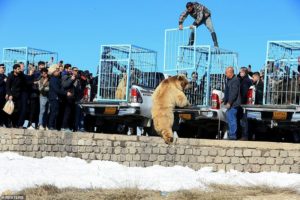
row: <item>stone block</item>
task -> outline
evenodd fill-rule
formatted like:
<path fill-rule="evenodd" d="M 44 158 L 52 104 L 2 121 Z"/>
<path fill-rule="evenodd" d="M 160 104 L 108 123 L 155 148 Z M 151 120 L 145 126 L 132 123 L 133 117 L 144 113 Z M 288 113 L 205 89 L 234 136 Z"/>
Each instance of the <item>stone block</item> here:
<path fill-rule="evenodd" d="M 237 157 L 243 157 L 243 153 L 242 149 L 237 149 L 234 151 L 234 155 Z"/>
<path fill-rule="evenodd" d="M 225 164 L 229 164 L 231 162 L 231 158 L 229 157 L 222 157 L 222 162 Z"/>
<path fill-rule="evenodd" d="M 185 149 L 185 154 L 188 155 L 192 155 L 193 154 L 193 150 L 189 148 Z"/>
<path fill-rule="evenodd" d="M 235 154 L 234 149 L 228 149 L 226 153 L 226 156 L 233 157 Z"/>
<path fill-rule="evenodd" d="M 264 172 L 270 172 L 271 170 L 271 166 L 269 165 L 262 165 L 261 167 L 261 171 Z"/>
<path fill-rule="evenodd" d="M 219 164 L 223 163 L 222 162 L 222 157 L 217 156 L 216 158 L 215 156 L 214 163 Z"/>
<path fill-rule="evenodd" d="M 212 156 L 217 156 L 217 150 L 215 149 L 210 149 L 209 151 L 209 155 Z"/>
<path fill-rule="evenodd" d="M 275 158 L 278 157 L 279 157 L 279 150 L 270 150 L 270 156 Z"/>
<path fill-rule="evenodd" d="M 248 149 L 244 149 L 243 152 L 243 156 L 246 157 L 251 157 L 252 155 L 252 150 Z"/>
<path fill-rule="evenodd" d="M 275 158 L 268 157 L 270 158 L 266 158 L 266 164 L 271 165 L 275 164 Z"/>
<path fill-rule="evenodd" d="M 280 172 L 289 173 L 290 171 L 291 166 L 289 165 L 281 165 L 279 170 Z"/>
<path fill-rule="evenodd" d="M 280 151 L 280 157 L 286 158 L 287 156 L 288 158 L 288 151 Z"/>
<path fill-rule="evenodd" d="M 236 164 L 240 163 L 240 161 L 238 157 L 231 157 L 231 162 L 232 164 Z"/>
<path fill-rule="evenodd" d="M 240 164 L 238 164 L 234 166 L 234 169 L 238 171 L 243 172 L 244 170 L 244 166 Z"/>
<path fill-rule="evenodd" d="M 205 156 L 198 156 L 198 158 L 197 159 L 199 163 L 205 163 L 206 161 Z"/>
<path fill-rule="evenodd" d="M 165 147 L 160 147 L 159 153 L 162 154 L 167 154 L 167 148 Z"/>

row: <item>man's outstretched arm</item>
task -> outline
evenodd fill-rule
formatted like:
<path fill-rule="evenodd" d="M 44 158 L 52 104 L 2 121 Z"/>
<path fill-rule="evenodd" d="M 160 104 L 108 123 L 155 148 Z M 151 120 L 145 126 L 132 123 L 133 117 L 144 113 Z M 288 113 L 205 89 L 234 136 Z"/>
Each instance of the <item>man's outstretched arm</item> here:
<path fill-rule="evenodd" d="M 188 15 L 188 11 L 186 10 L 183 12 L 182 13 L 179 18 L 179 26 L 183 27 L 182 26 L 183 22 L 184 22 Z"/>

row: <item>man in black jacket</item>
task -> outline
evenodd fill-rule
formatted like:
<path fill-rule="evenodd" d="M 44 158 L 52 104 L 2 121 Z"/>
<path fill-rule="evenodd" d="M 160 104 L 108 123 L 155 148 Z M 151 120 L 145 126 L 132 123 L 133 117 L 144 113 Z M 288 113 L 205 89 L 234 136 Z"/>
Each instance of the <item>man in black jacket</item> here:
<path fill-rule="evenodd" d="M 70 116 L 74 116 L 74 113 L 71 112 L 74 111 L 75 104 L 75 100 L 74 95 L 70 95 L 72 96 L 67 96 L 67 97 L 63 99 L 64 111 L 62 125 L 61 131 L 71 131 L 71 127 L 72 128 L 70 125 L 74 123 L 71 123 L 72 117 Z M 63 74 L 61 78 L 62 89 L 66 92 L 71 92 L 69 93 L 74 94 L 74 85 L 76 78 L 76 74 L 75 74 L 77 72 L 78 72 L 78 68 L 74 67 Z M 75 73 L 74 73 L 73 72 L 75 69 L 76 71 Z"/>
<path fill-rule="evenodd" d="M 228 136 L 230 140 L 236 140 L 237 138 L 237 113 L 241 103 L 240 94 L 240 80 L 234 74 L 234 68 L 229 66 L 226 70 L 225 74 L 227 78 L 227 82 L 225 88 L 225 95 L 223 101 L 227 109 L 226 113 L 227 121 L 229 129 Z"/>
<path fill-rule="evenodd" d="M 263 94 L 264 86 L 263 82 L 260 77 L 260 73 L 259 72 L 255 72 L 254 74 L 253 72 L 253 83 L 255 86 L 255 103 L 253 104 L 258 105 L 262 105 L 263 103 Z"/>
<path fill-rule="evenodd" d="M 6 92 L 6 84 L 7 78 L 5 74 L 5 68 L 4 64 L 0 64 L 0 126 L 6 125 L 4 126 L 7 126 L 8 125 L 7 120 L 7 115 L 3 110 L 3 108 L 6 102 L 5 98 Z"/>
<path fill-rule="evenodd" d="M 248 97 L 247 96 L 249 88 L 252 86 L 252 81 L 249 77 L 248 73 L 248 69 L 246 67 L 242 67 L 240 70 L 239 76 L 240 80 L 240 86 L 241 104 L 243 105 L 247 104 Z M 238 112 L 238 121 L 239 121 L 242 128 L 242 136 L 241 140 L 249 140 L 248 129 L 248 125 L 247 112 L 243 112 L 243 108 L 242 110 L 241 106 Z"/>
<path fill-rule="evenodd" d="M 29 124 L 30 126 L 26 129 L 33 130 L 36 128 L 37 128 L 39 112 L 39 89 L 38 82 L 40 78 L 40 71 L 35 70 L 35 66 L 30 66 L 29 69 L 28 76 L 32 77 L 30 79 L 30 88 L 29 86 L 28 90 L 29 110 L 30 108 L 29 117 Z"/>
<path fill-rule="evenodd" d="M 6 99 L 8 100 L 12 100 L 14 103 L 14 111 L 11 117 L 12 121 L 14 127 L 21 127 L 22 129 L 23 121 L 24 123 L 23 118 L 24 116 L 19 113 L 21 113 L 22 105 L 22 101 L 21 97 L 24 90 L 24 86 L 26 85 L 26 81 L 24 75 L 21 71 L 21 68 L 19 64 L 15 64 L 13 67 L 13 70 L 8 76 L 6 84 Z"/>
<path fill-rule="evenodd" d="M 63 90 L 61 85 L 61 81 L 59 78 L 60 74 L 58 65 L 52 65 L 49 69 L 49 75 L 52 75 L 50 79 L 49 86 L 49 94 L 50 110 L 49 125 L 49 129 L 52 130 L 56 129 L 57 117 L 58 117 L 59 109 L 59 103 L 63 97 L 70 96 L 71 96 L 71 93 Z"/>

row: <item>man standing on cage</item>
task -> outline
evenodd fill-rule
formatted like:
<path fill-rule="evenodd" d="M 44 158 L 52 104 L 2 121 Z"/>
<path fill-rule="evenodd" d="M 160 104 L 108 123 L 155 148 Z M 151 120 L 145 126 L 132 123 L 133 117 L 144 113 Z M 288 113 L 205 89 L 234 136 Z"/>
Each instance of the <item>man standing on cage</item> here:
<path fill-rule="evenodd" d="M 180 15 L 179 22 L 179 29 L 182 30 L 183 28 L 183 23 L 184 21 L 187 17 L 189 15 L 195 19 L 195 20 L 191 26 L 189 27 L 194 30 L 194 26 L 198 28 L 199 26 L 203 24 L 207 27 L 211 34 L 213 42 L 214 42 L 214 46 L 217 48 L 219 47 L 218 44 L 217 38 L 212 22 L 211 17 L 211 13 L 209 9 L 208 9 L 203 5 L 197 2 L 188 2 L 186 5 L 186 10 Z M 190 36 L 188 45 L 193 45 L 194 43 L 194 31 L 192 31 Z"/>

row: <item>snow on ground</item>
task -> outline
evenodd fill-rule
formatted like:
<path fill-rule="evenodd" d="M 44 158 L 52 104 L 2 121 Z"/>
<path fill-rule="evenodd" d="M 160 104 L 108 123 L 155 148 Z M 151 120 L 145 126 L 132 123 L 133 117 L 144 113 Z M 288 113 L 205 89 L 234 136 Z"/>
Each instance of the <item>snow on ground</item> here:
<path fill-rule="evenodd" d="M 204 168 L 196 171 L 186 167 L 177 166 L 173 167 L 168 167 L 156 166 L 144 168 L 138 167 L 126 167 L 117 163 L 108 161 L 93 161 L 89 163 L 78 158 L 64 157 L 65 158 L 47 157 L 39 159 L 21 156 L 15 153 L 6 152 L 0 154 L 0 194 L 5 190 L 19 191 L 25 188 L 39 186 L 37 185 L 51 184 L 61 188 L 67 187 L 84 188 L 101 188 L 106 189 L 129 188 L 135 188 L 170 192 L 185 189 L 192 189 L 196 188 L 205 190 L 210 184 L 221 184 L 237 186 L 265 186 L 285 188 L 291 188 L 300 192 L 300 174 L 291 174 L 271 172 L 266 172 L 253 174 L 234 171 L 226 172 L 214 172 L 209 168 Z"/>

